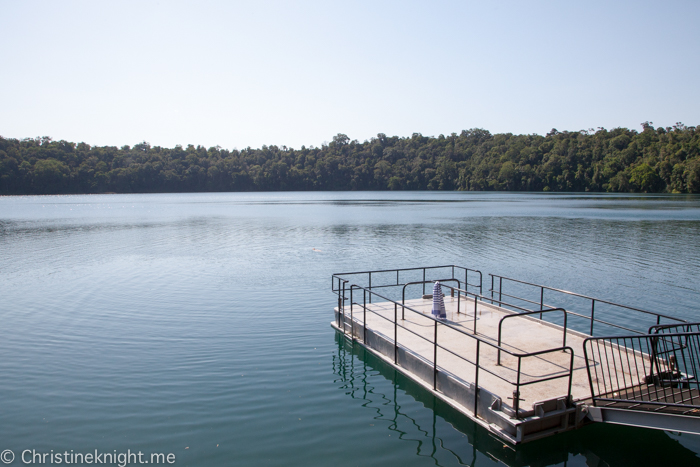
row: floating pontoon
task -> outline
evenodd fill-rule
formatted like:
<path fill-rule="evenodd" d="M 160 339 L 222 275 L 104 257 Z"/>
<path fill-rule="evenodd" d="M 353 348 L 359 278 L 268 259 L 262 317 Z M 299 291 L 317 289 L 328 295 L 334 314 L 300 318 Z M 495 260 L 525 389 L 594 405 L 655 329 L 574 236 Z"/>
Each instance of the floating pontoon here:
<path fill-rule="evenodd" d="M 509 443 L 517 444 L 577 428 L 589 422 L 605 422 L 700 434 L 700 325 L 658 313 L 489 273 L 491 286 L 484 294 L 482 272 L 451 265 L 335 274 L 331 285 L 338 298 L 333 327 L 347 338 L 367 349 L 463 414 Z M 436 319 L 431 313 L 433 284 L 438 280 L 443 288 L 447 319 Z"/>

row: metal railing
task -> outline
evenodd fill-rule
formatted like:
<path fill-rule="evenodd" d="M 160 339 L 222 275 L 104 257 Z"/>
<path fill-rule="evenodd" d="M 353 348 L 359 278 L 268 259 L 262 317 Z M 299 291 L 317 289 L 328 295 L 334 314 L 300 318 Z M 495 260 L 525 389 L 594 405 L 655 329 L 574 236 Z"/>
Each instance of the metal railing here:
<path fill-rule="evenodd" d="M 373 314 L 393 324 L 394 363 L 398 365 L 398 351 L 401 347 L 404 351 L 413 352 L 407 347 L 398 343 L 398 330 L 401 329 L 432 344 L 433 348 L 432 361 L 427 362 L 433 367 L 433 390 L 437 390 L 437 376 L 441 368 L 438 364 L 438 348 L 475 367 L 474 382 L 474 416 L 478 415 L 479 372 L 485 372 L 513 386 L 513 413 L 515 418 L 522 417 L 519 410 L 520 392 L 522 387 L 568 377 L 567 394 L 567 401 L 571 399 L 571 392 L 573 372 L 574 352 L 571 347 L 565 346 L 524 353 L 515 352 L 470 333 L 448 322 L 442 321 L 413 308 L 374 291 L 369 288 L 353 284 L 348 285 L 349 281 L 342 278 L 343 274 L 334 275 L 334 291 L 338 293 L 338 328 L 347 336 L 347 325 L 345 301 L 349 298 L 350 339 L 355 340 L 359 337 L 355 331 L 355 323 L 362 324 L 362 340 L 367 346 L 367 313 Z M 566 352 L 570 355 L 568 369 L 543 377 L 524 380 L 522 368 L 523 359 L 540 357 L 543 355 L 556 352 Z M 514 381 L 499 374 L 480 363 L 482 345 L 506 354 L 517 360 L 517 368 Z M 473 360 L 438 342 L 439 328 L 448 328 L 472 340 L 476 347 Z M 424 319 L 432 321 L 433 332 L 432 339 L 428 338 L 401 324 L 398 311 L 400 307 L 403 317 L 406 310 Z M 371 307 L 371 296 L 394 305 L 393 319 L 389 318 Z M 446 287 L 455 290 L 460 294 L 476 296 L 476 294 L 444 285 Z M 355 301 L 355 291 L 362 291 L 362 303 Z M 360 307 L 362 315 L 361 322 L 355 314 L 355 306 Z M 339 279 L 338 288 L 335 287 L 335 278 Z M 349 297 L 344 296 L 347 290 Z M 396 286 L 402 284 L 390 284 Z"/>
<path fill-rule="evenodd" d="M 461 313 L 461 300 L 463 295 L 465 299 L 472 297 L 474 306 L 473 315 L 473 322 L 472 329 L 474 334 L 477 334 L 477 308 L 479 301 L 483 302 L 488 301 L 501 307 L 506 307 L 517 310 L 519 312 L 507 316 L 501 319 L 501 323 L 506 318 L 525 315 L 541 314 L 550 311 L 562 311 L 564 314 L 564 324 L 563 328 L 564 336 L 564 346 L 566 339 L 567 323 L 566 310 L 562 308 L 549 308 L 542 310 L 533 311 L 513 304 L 492 299 L 482 295 L 470 292 L 459 288 L 460 284 L 459 280 L 455 279 L 437 279 L 436 282 L 441 282 L 440 287 L 450 289 L 451 295 L 454 299 L 456 292 L 457 302 L 457 314 Z M 429 281 L 417 281 L 404 284 L 402 288 L 402 297 L 401 304 L 404 305 L 406 300 L 406 287 L 413 285 L 417 285 L 429 283 L 433 283 L 433 279 Z M 448 286 L 442 282 L 454 281 L 458 282 L 458 287 Z M 405 319 L 405 313 L 402 311 L 402 319 Z M 501 324 L 499 321 L 499 337 L 500 333 Z M 500 344 L 500 336 L 499 338 L 499 346 Z"/>
<path fill-rule="evenodd" d="M 633 329 L 608 321 L 596 318 L 596 304 L 605 304 L 621 310 L 630 311 L 644 315 L 656 320 L 656 325 L 661 325 L 661 319 L 669 320 L 675 323 L 685 323 L 685 320 L 663 314 L 621 304 L 560 289 L 493 274 L 488 274 L 491 278 L 491 286 L 489 290 L 491 299 L 495 300 L 495 295 L 500 302 L 504 296 L 537 306 L 541 309 L 556 308 L 556 305 L 546 305 L 545 300 L 545 291 L 552 293 L 564 295 L 589 302 L 590 314 L 586 315 L 572 311 L 567 306 L 567 314 L 582 318 L 589 322 L 588 334 L 594 336 L 594 323 L 598 323 L 633 333 L 646 334 L 647 329 Z M 539 301 L 526 298 L 504 292 L 503 283 L 509 282 L 533 288 L 535 292 L 539 291 Z"/>
<path fill-rule="evenodd" d="M 655 325 L 650 327 L 648 333 L 651 334 L 678 333 L 689 332 L 700 332 L 700 323 L 682 323 L 679 324 Z"/>
<path fill-rule="evenodd" d="M 500 347 L 502 344 L 502 327 L 503 323 L 506 319 L 532 315 L 536 314 L 540 314 L 542 317 L 542 313 L 555 311 L 559 311 L 563 312 L 564 318 L 564 325 L 562 329 L 563 338 L 562 347 L 566 347 L 567 319 L 567 310 L 560 308 L 549 309 L 536 311 L 528 311 L 505 316 L 499 320 L 498 329 L 498 346 Z M 499 349 L 497 356 L 497 365 L 501 365 L 501 353 Z"/>
<path fill-rule="evenodd" d="M 688 415 L 700 415 L 700 382 L 697 377 L 700 373 L 700 332 L 661 332 L 657 334 L 587 338 L 584 342 L 584 351 L 593 402 L 595 406 L 640 410 Z M 668 330 L 673 331 L 672 326 L 661 326 L 661 331 Z"/>
<path fill-rule="evenodd" d="M 333 274 L 332 279 L 332 288 L 333 292 L 340 292 L 344 282 L 349 282 L 351 276 L 354 283 L 367 283 L 366 287 L 371 290 L 380 288 L 391 287 L 402 285 L 406 282 L 419 280 L 425 283 L 433 282 L 439 279 L 434 278 L 428 278 L 428 272 L 437 272 L 441 274 L 440 276 L 447 280 L 444 273 L 450 270 L 449 279 L 461 279 L 462 272 L 464 278 L 461 282 L 465 284 L 465 290 L 469 290 L 469 287 L 478 289 L 480 295 L 483 293 L 483 279 L 481 271 L 454 265 L 445 265 L 441 266 L 435 266 L 411 268 L 403 268 L 380 270 L 340 273 Z M 391 282 L 384 281 L 377 283 L 378 276 L 386 276 L 391 274 L 392 278 Z M 418 279 L 414 277 L 406 278 L 406 276 L 416 275 L 411 273 L 419 273 Z M 478 277 L 469 282 L 470 275 Z M 425 287 L 423 287 L 423 294 L 425 294 Z M 395 272 L 395 283 L 393 275 Z M 456 277 L 459 273 L 460 277 Z M 404 278 L 402 282 L 402 275 Z"/>

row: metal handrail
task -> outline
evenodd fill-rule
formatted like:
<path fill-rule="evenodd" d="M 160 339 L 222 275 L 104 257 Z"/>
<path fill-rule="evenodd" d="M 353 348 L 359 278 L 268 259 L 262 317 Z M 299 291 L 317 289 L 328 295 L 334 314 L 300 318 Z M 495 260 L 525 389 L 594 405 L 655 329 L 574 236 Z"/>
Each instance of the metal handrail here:
<path fill-rule="evenodd" d="M 651 334 L 661 334 L 665 331 L 672 330 L 670 329 L 685 328 L 681 331 L 674 331 L 677 332 L 693 332 L 697 331 L 700 332 L 700 322 L 694 322 L 692 323 L 669 324 L 663 325 L 655 325 L 650 327 L 648 333 Z M 695 326 L 695 330 L 691 329 Z"/>
<path fill-rule="evenodd" d="M 478 377 L 479 370 L 483 370 L 507 383 L 515 386 L 513 408 L 516 418 L 519 418 L 519 396 L 521 387 L 567 377 L 568 381 L 567 400 L 570 400 L 573 374 L 574 352 L 571 347 L 566 346 L 532 352 L 517 353 L 474 335 L 470 334 L 455 326 L 425 314 L 409 306 L 397 302 L 367 288 L 352 283 L 350 290 L 361 289 L 366 293 L 395 304 L 394 322 L 395 330 L 394 344 L 395 348 L 395 360 L 398 348 L 397 331 L 398 326 L 433 344 L 434 348 L 433 357 L 433 389 L 437 391 L 437 349 L 440 348 L 475 366 L 475 401 L 474 414 L 477 415 L 477 407 Z M 523 382 L 521 380 L 522 373 L 521 369 L 522 359 L 560 351 L 569 352 L 571 356 L 568 372 L 557 375 Z M 516 382 L 495 373 L 479 364 L 481 343 L 518 359 Z M 444 326 L 475 340 L 477 344 L 476 361 L 474 362 L 465 357 L 451 351 L 437 342 L 437 333 L 438 325 Z M 434 322 L 434 336 L 432 341 L 424 336 L 416 333 L 398 323 L 397 310 L 398 306 L 402 306 L 402 310 L 406 309 Z M 366 342 L 366 323 L 367 302 L 365 297 L 362 305 L 356 304 L 363 307 L 364 316 L 363 321 L 363 341 Z M 351 339 L 355 341 L 354 323 L 351 323 Z M 353 321 L 353 307 L 355 303 L 351 300 L 350 305 L 351 317 Z M 387 318 L 370 309 L 369 311 L 389 321 Z M 342 329 L 345 335 L 345 324 Z"/>
<path fill-rule="evenodd" d="M 649 315 L 656 317 L 657 325 L 660 325 L 661 318 L 681 323 L 686 323 L 683 319 L 622 304 L 565 290 L 533 283 L 495 274 L 488 274 L 491 278 L 491 288 L 487 290 L 493 299 L 496 292 L 501 300 L 503 295 L 530 303 L 537 304 L 537 302 L 513 295 L 508 295 L 503 292 L 503 280 L 508 281 L 538 288 L 540 289 L 540 309 L 544 309 L 544 291 L 548 290 L 591 301 L 591 312 L 590 317 L 569 311 L 568 313 L 590 320 L 590 326 L 589 335 L 593 335 L 595 321 L 596 322 L 628 331 L 638 333 L 643 335 L 644 332 L 628 328 L 612 323 L 595 318 L 595 306 L 596 302 L 605 304 Z M 498 278 L 498 289 L 495 288 L 495 279 Z"/>
<path fill-rule="evenodd" d="M 456 290 L 458 299 L 462 293 L 467 300 L 471 296 L 473 297 L 474 305 L 474 321 L 473 328 L 475 335 L 477 332 L 476 321 L 478 300 L 485 301 L 489 301 L 493 303 L 497 303 L 501 308 L 504 306 L 522 311 L 508 316 L 517 316 L 525 314 L 540 314 L 549 311 L 560 310 L 565 312 L 565 331 L 566 329 L 566 314 L 577 314 L 561 308 L 548 308 L 545 310 L 539 310 L 535 311 L 505 302 L 493 299 L 493 300 L 485 296 L 443 284 L 439 284 L 443 287 L 451 289 L 452 295 L 453 297 Z M 460 301 L 458 301 L 457 308 L 459 314 L 460 306 Z M 420 282 L 410 283 L 406 285 L 423 283 L 419 281 Z M 402 297 L 402 304 L 405 303 L 405 297 Z M 425 281 L 431 283 L 434 281 Z M 403 314 L 402 315 L 402 319 L 404 319 Z"/>
<path fill-rule="evenodd" d="M 621 336 L 591 337 L 584 340 L 583 346 L 593 404 L 597 406 L 600 401 L 608 404 L 623 403 L 628 410 L 647 405 L 657 407 L 656 411 L 662 411 L 665 407 L 690 409 L 682 414 L 696 414 L 700 406 L 700 382 L 697 378 L 700 372 L 700 331 L 690 332 Z M 593 380 L 595 374 L 595 386 Z"/>
<path fill-rule="evenodd" d="M 540 319 L 542 319 L 542 314 L 545 310 L 556 308 L 552 305 L 550 305 L 539 302 L 541 309 L 530 313 L 531 310 L 502 300 L 503 296 L 530 303 L 537 304 L 536 302 L 513 295 L 500 292 L 498 300 L 493 297 L 493 288 L 488 290 L 492 292 L 492 297 L 489 297 L 446 285 L 443 286 L 451 289 L 453 293 L 458 290 L 458 294 L 464 294 L 466 298 L 472 297 L 476 300 L 488 301 L 501 307 L 506 307 L 521 311 L 528 312 L 528 314 L 540 314 Z M 617 304 L 607 301 L 593 298 L 583 295 L 565 291 L 558 289 L 509 278 L 503 277 L 505 279 L 550 290 L 565 292 L 575 296 L 611 304 L 634 310 L 640 310 L 635 308 Z M 642 334 L 642 332 L 597 318 L 594 321 L 608 326 L 631 332 Z M 644 312 L 657 316 L 657 321 L 662 317 L 675 320 L 681 324 L 686 322 L 682 319 L 647 311 Z M 583 315 L 567 309 L 565 316 L 570 315 L 590 320 L 590 316 Z M 435 280 L 427 281 L 415 281 L 408 284 L 432 283 Z M 374 288 L 383 287 L 395 287 L 402 284 L 392 284 L 383 286 L 373 286 Z M 476 333 L 476 316 L 475 314 L 474 327 Z M 438 279 L 438 281 L 446 281 L 449 279 Z M 350 281 L 338 278 L 341 281 L 348 282 Z M 490 274 L 492 277 L 502 277 Z M 658 325 L 661 326 L 675 326 L 673 325 Z M 594 307 L 594 301 L 592 304 L 592 312 Z M 458 313 L 460 305 L 458 301 Z M 334 289 L 334 291 L 339 291 L 339 289 Z M 413 268 L 419 270 L 422 268 Z M 342 301 L 339 297 L 339 303 Z M 523 314 L 519 312 L 516 314 Z M 591 324 L 591 331 L 593 327 Z"/>
<path fill-rule="evenodd" d="M 402 268 L 355 272 L 339 273 L 333 274 L 332 279 L 333 279 L 332 290 L 335 292 L 339 290 L 335 288 L 335 279 L 344 280 L 340 276 L 368 275 L 368 284 L 370 289 L 396 285 L 400 285 L 400 273 L 410 271 L 422 271 L 424 282 L 426 279 L 426 271 L 430 270 L 451 268 L 452 278 L 455 278 L 455 269 L 464 271 L 464 281 L 468 288 L 469 286 L 479 288 L 479 293 L 483 294 L 483 275 L 481 271 L 456 265 L 443 265 L 441 266 L 433 266 L 410 268 Z M 390 272 L 396 272 L 396 284 L 380 285 L 372 285 L 372 274 L 387 273 Z M 478 283 L 469 283 L 469 272 L 478 274 Z"/>
<path fill-rule="evenodd" d="M 554 311 L 562 311 L 564 314 L 563 339 L 562 347 L 566 346 L 567 318 L 568 312 L 563 308 L 554 308 L 552 309 L 524 312 L 505 316 L 499 320 L 498 331 L 498 344 L 500 348 L 502 341 L 502 325 L 505 320 L 506 319 L 525 316 L 539 313 L 541 317 L 542 313 Z M 497 356 L 497 365 L 500 365 L 501 354 L 499 349 Z"/>

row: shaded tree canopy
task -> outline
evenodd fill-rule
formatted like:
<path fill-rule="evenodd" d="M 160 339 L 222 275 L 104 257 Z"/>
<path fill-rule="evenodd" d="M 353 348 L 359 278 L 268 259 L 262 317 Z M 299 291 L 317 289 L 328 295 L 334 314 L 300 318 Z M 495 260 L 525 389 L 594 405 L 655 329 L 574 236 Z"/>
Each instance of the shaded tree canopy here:
<path fill-rule="evenodd" d="M 483 129 L 466 130 L 446 136 L 430 137 L 415 133 L 410 137 L 389 137 L 382 133 L 361 143 L 341 133 L 322 146 L 297 149 L 266 145 L 258 149 L 228 150 L 217 147 L 194 146 L 165 148 L 143 142 L 131 147 L 100 147 L 55 140 L 48 137 L 22 139 L 0 138 L 0 194 L 129 193 L 231 191 L 348 190 L 420 190 L 652 192 L 700 193 L 700 128 L 678 123 L 672 127 L 654 128 L 650 122 L 644 122 L 640 132 L 622 128 L 570 132 L 553 130 L 546 135 L 493 134 Z"/>

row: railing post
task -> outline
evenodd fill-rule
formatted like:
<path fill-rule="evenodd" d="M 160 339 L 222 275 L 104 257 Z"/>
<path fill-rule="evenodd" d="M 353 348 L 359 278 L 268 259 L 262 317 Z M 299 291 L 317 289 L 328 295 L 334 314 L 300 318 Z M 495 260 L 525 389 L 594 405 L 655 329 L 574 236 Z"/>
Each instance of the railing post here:
<path fill-rule="evenodd" d="M 346 281 L 344 281 L 342 285 L 343 289 L 343 293 L 342 314 L 342 318 L 343 332 L 345 335 L 345 309 L 344 304 L 345 300 L 346 288 Z M 350 295 L 351 307 L 352 305 L 352 287 L 350 290 Z"/>
<path fill-rule="evenodd" d="M 477 304 L 476 295 L 474 298 L 474 316 L 473 321 L 474 333 L 476 336 L 477 332 Z"/>
<path fill-rule="evenodd" d="M 571 403 L 571 394 L 573 378 L 574 355 L 573 351 L 572 350 L 570 360 L 569 378 L 568 389 L 567 405 Z"/>
<path fill-rule="evenodd" d="M 519 418 L 519 411 L 520 393 L 519 389 L 520 387 L 521 369 L 521 365 L 522 357 L 518 357 L 517 381 L 516 385 L 516 389 L 513 393 L 514 409 L 516 418 Z"/>
<path fill-rule="evenodd" d="M 459 288 L 457 288 L 457 314 L 460 314 L 460 303 L 461 293 Z M 454 296 L 454 288 L 450 290 L 452 290 L 452 296 Z"/>
<path fill-rule="evenodd" d="M 658 373 L 662 372 L 659 365 L 656 361 L 657 357 L 657 351 L 658 337 L 650 337 L 649 341 L 651 349 L 650 364 L 649 376 L 653 375 L 654 369 L 654 365 L 656 362 L 657 372 Z"/>
<path fill-rule="evenodd" d="M 494 290 L 494 277 L 495 276 L 491 275 L 491 289 L 490 287 L 491 295 L 491 304 L 493 304 Z"/>
<path fill-rule="evenodd" d="M 433 388 L 435 390 L 437 390 L 437 333 L 438 323 L 436 319 L 434 322 L 434 365 L 433 371 L 434 375 Z"/>
<path fill-rule="evenodd" d="M 540 311 L 544 310 L 543 309 L 543 295 L 544 287 L 539 287 L 541 288 L 540 305 Z M 540 313 L 540 320 L 542 320 L 542 313 Z"/>
<path fill-rule="evenodd" d="M 344 294 L 341 297 L 341 290 L 340 283 L 339 281 L 338 296 L 338 311 L 337 324 L 339 328 L 340 326 L 340 322 L 342 310 L 342 303 L 344 298 Z M 344 288 L 343 287 L 343 292 L 344 292 Z"/>
<path fill-rule="evenodd" d="M 406 319 L 405 318 L 405 307 L 404 309 L 405 301 L 405 291 L 408 284 L 405 284 L 402 289 L 402 320 Z"/>
<path fill-rule="evenodd" d="M 499 277 L 499 307 L 502 307 L 502 277 Z"/>
<path fill-rule="evenodd" d="M 589 335 L 593 336 L 594 324 L 595 301 L 595 300 L 596 299 L 592 299 L 591 302 L 591 314 L 590 331 Z"/>
<path fill-rule="evenodd" d="M 395 302 L 394 319 L 394 360 L 395 366 L 397 363 L 397 355 L 398 351 L 397 336 L 397 308 L 398 306 Z"/>
<path fill-rule="evenodd" d="M 596 406 L 596 393 L 593 387 L 593 382 L 591 372 L 591 367 L 590 360 L 593 360 L 595 363 L 595 357 L 593 353 L 593 346 L 589 340 L 584 340 L 583 344 L 584 358 L 586 364 L 587 374 L 593 402 L 593 405 Z M 587 344 L 590 346 L 592 359 L 588 355 L 588 349 Z M 597 368 L 596 371 L 596 380 L 597 378 Z M 572 373 L 569 377 L 572 378 Z"/>
<path fill-rule="evenodd" d="M 422 284 L 423 290 L 423 295 L 425 295 L 425 291 L 426 275 L 426 271 L 424 267 L 423 269 L 423 286 Z"/>
<path fill-rule="evenodd" d="M 372 273 L 370 270 L 369 275 L 369 289 L 371 292 L 372 286 Z M 371 303 L 372 298 L 370 293 L 369 302 Z"/>
<path fill-rule="evenodd" d="M 366 311 L 367 307 L 366 306 L 367 302 L 366 298 L 367 294 L 367 290 L 364 290 L 363 299 L 364 297 L 363 308 L 363 342 L 366 346 L 366 331 L 367 327 L 366 322 Z M 370 295 L 370 304 L 371 302 L 371 293 Z"/>
<path fill-rule="evenodd" d="M 479 389 L 478 385 L 479 377 L 479 370 L 480 348 L 480 340 L 477 340 L 476 347 L 475 375 L 474 394 L 474 417 L 477 418 L 478 404 L 478 393 Z"/>
<path fill-rule="evenodd" d="M 351 305 L 350 309 L 351 313 L 351 340 L 354 341 L 354 328 L 353 307 L 353 287 L 352 285 L 350 291 Z M 345 329 L 345 324 L 344 326 L 344 331 Z"/>

